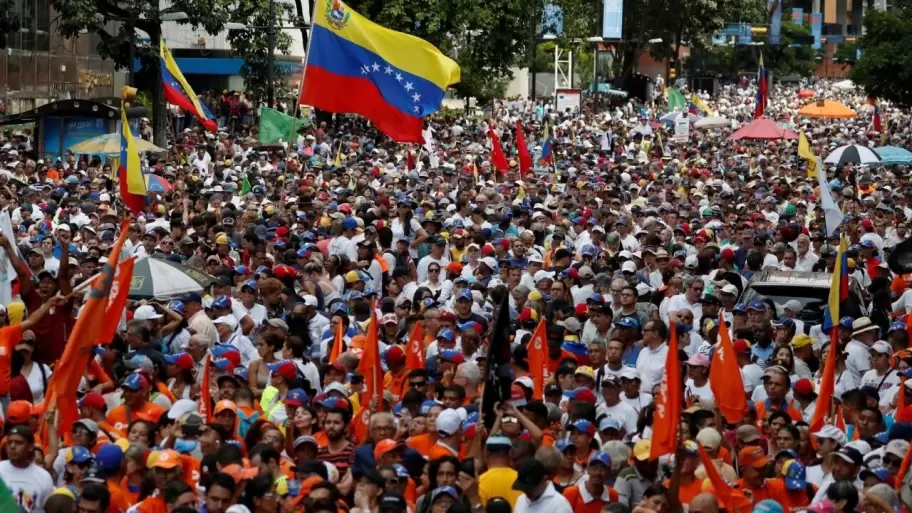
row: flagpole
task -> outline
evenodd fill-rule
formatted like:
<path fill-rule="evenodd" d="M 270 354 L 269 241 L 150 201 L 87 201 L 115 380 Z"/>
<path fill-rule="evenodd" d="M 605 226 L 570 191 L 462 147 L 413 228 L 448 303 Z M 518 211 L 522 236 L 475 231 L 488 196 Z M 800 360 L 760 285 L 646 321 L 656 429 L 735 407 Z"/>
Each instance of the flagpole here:
<path fill-rule="evenodd" d="M 303 60 L 303 64 L 301 80 L 299 87 L 298 93 L 295 99 L 295 108 L 293 111 L 293 117 L 297 119 L 297 115 L 302 112 L 300 100 L 303 91 L 306 75 L 307 64 L 311 50 L 311 46 L 313 39 L 313 28 L 312 25 L 308 33 L 308 39 L 305 51 L 305 56 Z M 291 132 L 289 135 L 289 150 L 292 143 L 291 138 L 296 131 L 295 128 L 295 121 L 292 119 L 291 128 Z"/>

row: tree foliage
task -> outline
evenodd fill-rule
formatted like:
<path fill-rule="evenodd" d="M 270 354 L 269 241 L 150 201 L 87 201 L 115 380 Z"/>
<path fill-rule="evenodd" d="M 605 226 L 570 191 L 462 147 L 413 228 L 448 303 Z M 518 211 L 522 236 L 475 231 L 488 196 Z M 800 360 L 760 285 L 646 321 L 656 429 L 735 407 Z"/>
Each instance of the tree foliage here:
<path fill-rule="evenodd" d="M 762 51 L 765 67 L 773 72 L 774 77 L 779 77 L 795 74 L 808 77 L 816 66 L 816 51 L 807 45 L 799 47 L 791 47 L 796 37 L 810 35 L 810 29 L 790 22 L 783 21 L 780 45 L 765 45 L 760 48 L 746 45 L 730 46 L 713 46 L 692 55 L 693 62 L 686 63 L 685 68 L 692 71 L 697 75 L 714 75 L 722 77 L 734 77 L 746 72 L 753 73 L 758 69 L 760 51 Z"/>
<path fill-rule="evenodd" d="M 909 50 L 912 46 L 912 3 L 908 0 L 894 2 L 894 10 L 889 12 L 872 9 L 866 10 L 864 21 L 866 33 L 857 41 L 862 53 L 850 71 L 848 77 L 863 88 L 868 94 L 904 107 L 912 106 L 912 54 Z"/>
<path fill-rule="evenodd" d="M 268 52 L 269 0 L 240 0 L 231 14 L 230 22 L 244 23 L 250 28 L 229 30 L 228 40 L 235 55 L 242 57 L 244 62 L 239 73 L 244 81 L 246 93 L 258 99 L 265 99 L 268 94 L 268 75 L 269 65 Z M 294 6 L 285 3 L 275 2 L 275 26 L 291 26 L 304 24 L 298 19 Z M 280 65 L 277 59 L 272 60 L 276 98 L 288 97 L 293 94 L 288 85 L 288 69 Z M 277 29 L 275 35 L 275 54 L 287 55 L 291 54 L 293 39 L 285 31 Z"/>
<path fill-rule="evenodd" d="M 432 2 L 425 0 L 351 0 L 346 3 L 353 9 L 375 22 L 391 29 L 406 32 L 426 40 L 457 61 L 462 68 L 462 81 L 453 87 L 460 96 L 482 98 L 488 96 L 512 76 L 510 68 L 528 61 L 527 52 L 532 47 L 534 23 L 540 16 L 543 0 L 439 0 Z M 325 0 L 317 0 L 314 9 L 322 9 Z"/>

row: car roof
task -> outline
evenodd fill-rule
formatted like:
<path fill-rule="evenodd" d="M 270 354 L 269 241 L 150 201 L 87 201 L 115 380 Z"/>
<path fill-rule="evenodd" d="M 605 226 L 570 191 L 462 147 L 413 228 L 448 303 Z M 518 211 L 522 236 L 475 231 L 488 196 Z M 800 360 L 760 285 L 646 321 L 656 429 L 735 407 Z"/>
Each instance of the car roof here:
<path fill-rule="evenodd" d="M 768 270 L 762 272 L 759 276 L 755 276 L 751 282 L 752 285 L 759 286 L 768 285 L 830 288 L 832 281 L 831 273 L 820 272 L 786 271 L 772 270 Z"/>

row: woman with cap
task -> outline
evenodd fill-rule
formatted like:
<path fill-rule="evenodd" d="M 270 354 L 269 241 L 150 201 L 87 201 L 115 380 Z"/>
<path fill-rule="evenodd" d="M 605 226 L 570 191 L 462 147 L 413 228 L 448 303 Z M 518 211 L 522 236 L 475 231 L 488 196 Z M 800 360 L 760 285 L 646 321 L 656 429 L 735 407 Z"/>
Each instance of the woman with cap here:
<path fill-rule="evenodd" d="M 847 354 L 843 351 L 839 351 L 836 356 L 835 382 L 834 397 L 838 399 L 847 391 L 857 389 L 858 383 L 855 379 L 853 374 L 847 370 L 846 363 L 846 358 Z M 815 375 L 814 382 L 814 389 L 819 390 L 825 366 L 821 366 Z M 827 361 L 828 353 L 832 345 L 828 342 L 821 347 L 821 362 Z"/>

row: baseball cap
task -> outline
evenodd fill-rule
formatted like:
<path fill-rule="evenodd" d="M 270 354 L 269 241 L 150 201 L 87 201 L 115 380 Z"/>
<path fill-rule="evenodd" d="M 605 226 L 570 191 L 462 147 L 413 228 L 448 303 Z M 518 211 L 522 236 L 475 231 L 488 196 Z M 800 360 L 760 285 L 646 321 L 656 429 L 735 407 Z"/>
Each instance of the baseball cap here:
<path fill-rule="evenodd" d="M 238 325 L 237 320 L 233 315 L 226 315 L 217 318 L 211 322 L 216 325 L 222 324 L 228 326 L 232 331 L 236 330 Z"/>
<path fill-rule="evenodd" d="M 99 394 L 95 392 L 90 392 L 81 398 L 78 403 L 78 407 L 82 408 L 85 407 L 98 409 L 102 411 L 107 411 L 106 403 L 103 397 Z"/>
<path fill-rule="evenodd" d="M 134 391 L 138 391 L 147 385 L 146 379 L 140 374 L 132 373 L 127 376 L 123 381 L 119 387 L 124 388 Z"/>
<path fill-rule="evenodd" d="M 295 363 L 291 361 L 281 361 L 266 365 L 268 370 L 281 376 L 287 380 L 291 380 L 295 378 L 297 374 L 297 369 Z"/>
<path fill-rule="evenodd" d="M 792 338 L 791 344 L 794 349 L 799 349 L 807 346 L 812 345 L 813 341 L 809 336 L 803 333 L 799 333 Z"/>
<path fill-rule="evenodd" d="M 870 351 L 882 354 L 893 355 L 893 349 L 891 345 L 887 342 L 882 340 L 878 340 L 871 345 Z"/>
<path fill-rule="evenodd" d="M 154 307 L 150 305 L 144 305 L 139 307 L 134 311 L 133 318 L 135 320 L 150 320 L 159 319 L 163 317 L 163 315 L 157 313 Z"/>
<path fill-rule="evenodd" d="M 436 429 L 442 436 L 447 437 L 451 436 L 459 431 L 462 421 L 458 412 L 453 409 L 448 409 L 440 412 L 436 420 Z"/>
<path fill-rule="evenodd" d="M 863 463 L 863 457 L 861 453 L 856 449 L 852 447 L 842 447 L 832 454 L 836 457 L 838 457 L 849 463 L 860 467 Z"/>
<path fill-rule="evenodd" d="M 377 499 L 379 512 L 388 511 L 398 513 L 403 513 L 407 511 L 408 506 L 402 495 L 394 492 L 383 492 Z"/>
<path fill-rule="evenodd" d="M 66 450 L 65 455 L 65 459 L 66 463 L 84 464 L 94 460 L 94 456 L 89 450 L 82 446 L 75 446 Z"/>
<path fill-rule="evenodd" d="M 525 493 L 534 491 L 546 477 L 545 469 L 542 463 L 536 459 L 531 458 L 520 462 L 517 466 L 517 477 L 513 484 L 512 488 Z"/>
<path fill-rule="evenodd" d="M 599 421 L 598 429 L 601 433 L 601 431 L 605 431 L 609 429 L 613 429 L 619 431 L 621 430 L 621 425 L 619 421 L 615 419 L 609 417 L 605 417 Z"/>
<path fill-rule="evenodd" d="M 839 445 L 843 445 L 845 442 L 845 433 L 837 427 L 832 425 L 824 425 L 821 429 L 812 435 L 813 436 L 818 439 L 828 439 L 836 441 Z"/>
<path fill-rule="evenodd" d="M 150 463 L 148 466 L 151 468 L 155 468 L 172 469 L 177 467 L 181 464 L 180 455 L 174 450 L 166 449 L 157 452 L 150 456 Z"/>
<path fill-rule="evenodd" d="M 397 441 L 390 439 L 386 439 L 380 441 L 375 444 L 373 452 L 374 460 L 375 462 L 379 462 L 381 457 L 386 454 L 395 450 L 405 448 L 405 442 Z"/>
<path fill-rule="evenodd" d="M 303 389 L 299 388 L 295 388 L 288 391 L 285 398 L 284 403 L 287 406 L 302 406 L 308 402 L 308 395 Z"/>
<path fill-rule="evenodd" d="M 737 441 L 744 443 L 750 443 L 758 440 L 762 437 L 759 432 L 755 426 L 751 425 L 743 425 L 738 427 L 736 431 L 736 437 Z"/>
<path fill-rule="evenodd" d="M 236 414 L 237 412 L 237 405 L 233 401 L 229 400 L 220 400 L 215 406 L 213 410 L 213 414 L 216 415 L 224 411 L 230 411 Z"/>
<path fill-rule="evenodd" d="M 611 469 L 611 457 L 609 453 L 604 451 L 599 451 L 592 454 L 589 459 L 589 464 L 600 463 Z"/>
<path fill-rule="evenodd" d="M 741 449 L 738 454 L 738 459 L 739 467 L 763 468 L 769 464 L 769 460 L 762 448 L 755 446 L 748 446 Z"/>
<path fill-rule="evenodd" d="M 640 440 L 634 445 L 633 450 L 633 455 L 636 460 L 641 461 L 645 461 L 649 459 L 651 452 L 651 440 Z"/>
<path fill-rule="evenodd" d="M 571 430 L 574 429 L 578 430 L 590 436 L 595 436 L 595 426 L 589 421 L 585 419 L 578 419 L 569 425 Z"/>
<path fill-rule="evenodd" d="M 96 465 L 107 474 L 114 474 L 119 470 L 123 461 L 124 454 L 122 448 L 115 444 L 103 444 L 98 450 L 96 457 Z"/>
<path fill-rule="evenodd" d="M 75 421 L 73 425 L 74 427 L 78 425 L 82 426 L 86 430 L 93 434 L 97 434 L 99 431 L 99 427 L 97 423 L 93 420 L 89 419 L 80 419 Z"/>
<path fill-rule="evenodd" d="M 804 490 L 806 486 L 806 468 L 801 462 L 794 459 L 792 459 L 785 462 L 782 467 L 782 472 L 787 489 L 794 491 L 799 490 Z"/>
<path fill-rule="evenodd" d="M 190 354 L 185 352 L 168 355 L 164 355 L 165 361 L 169 364 L 175 365 L 178 369 L 185 370 L 192 370 L 195 362 Z"/>

